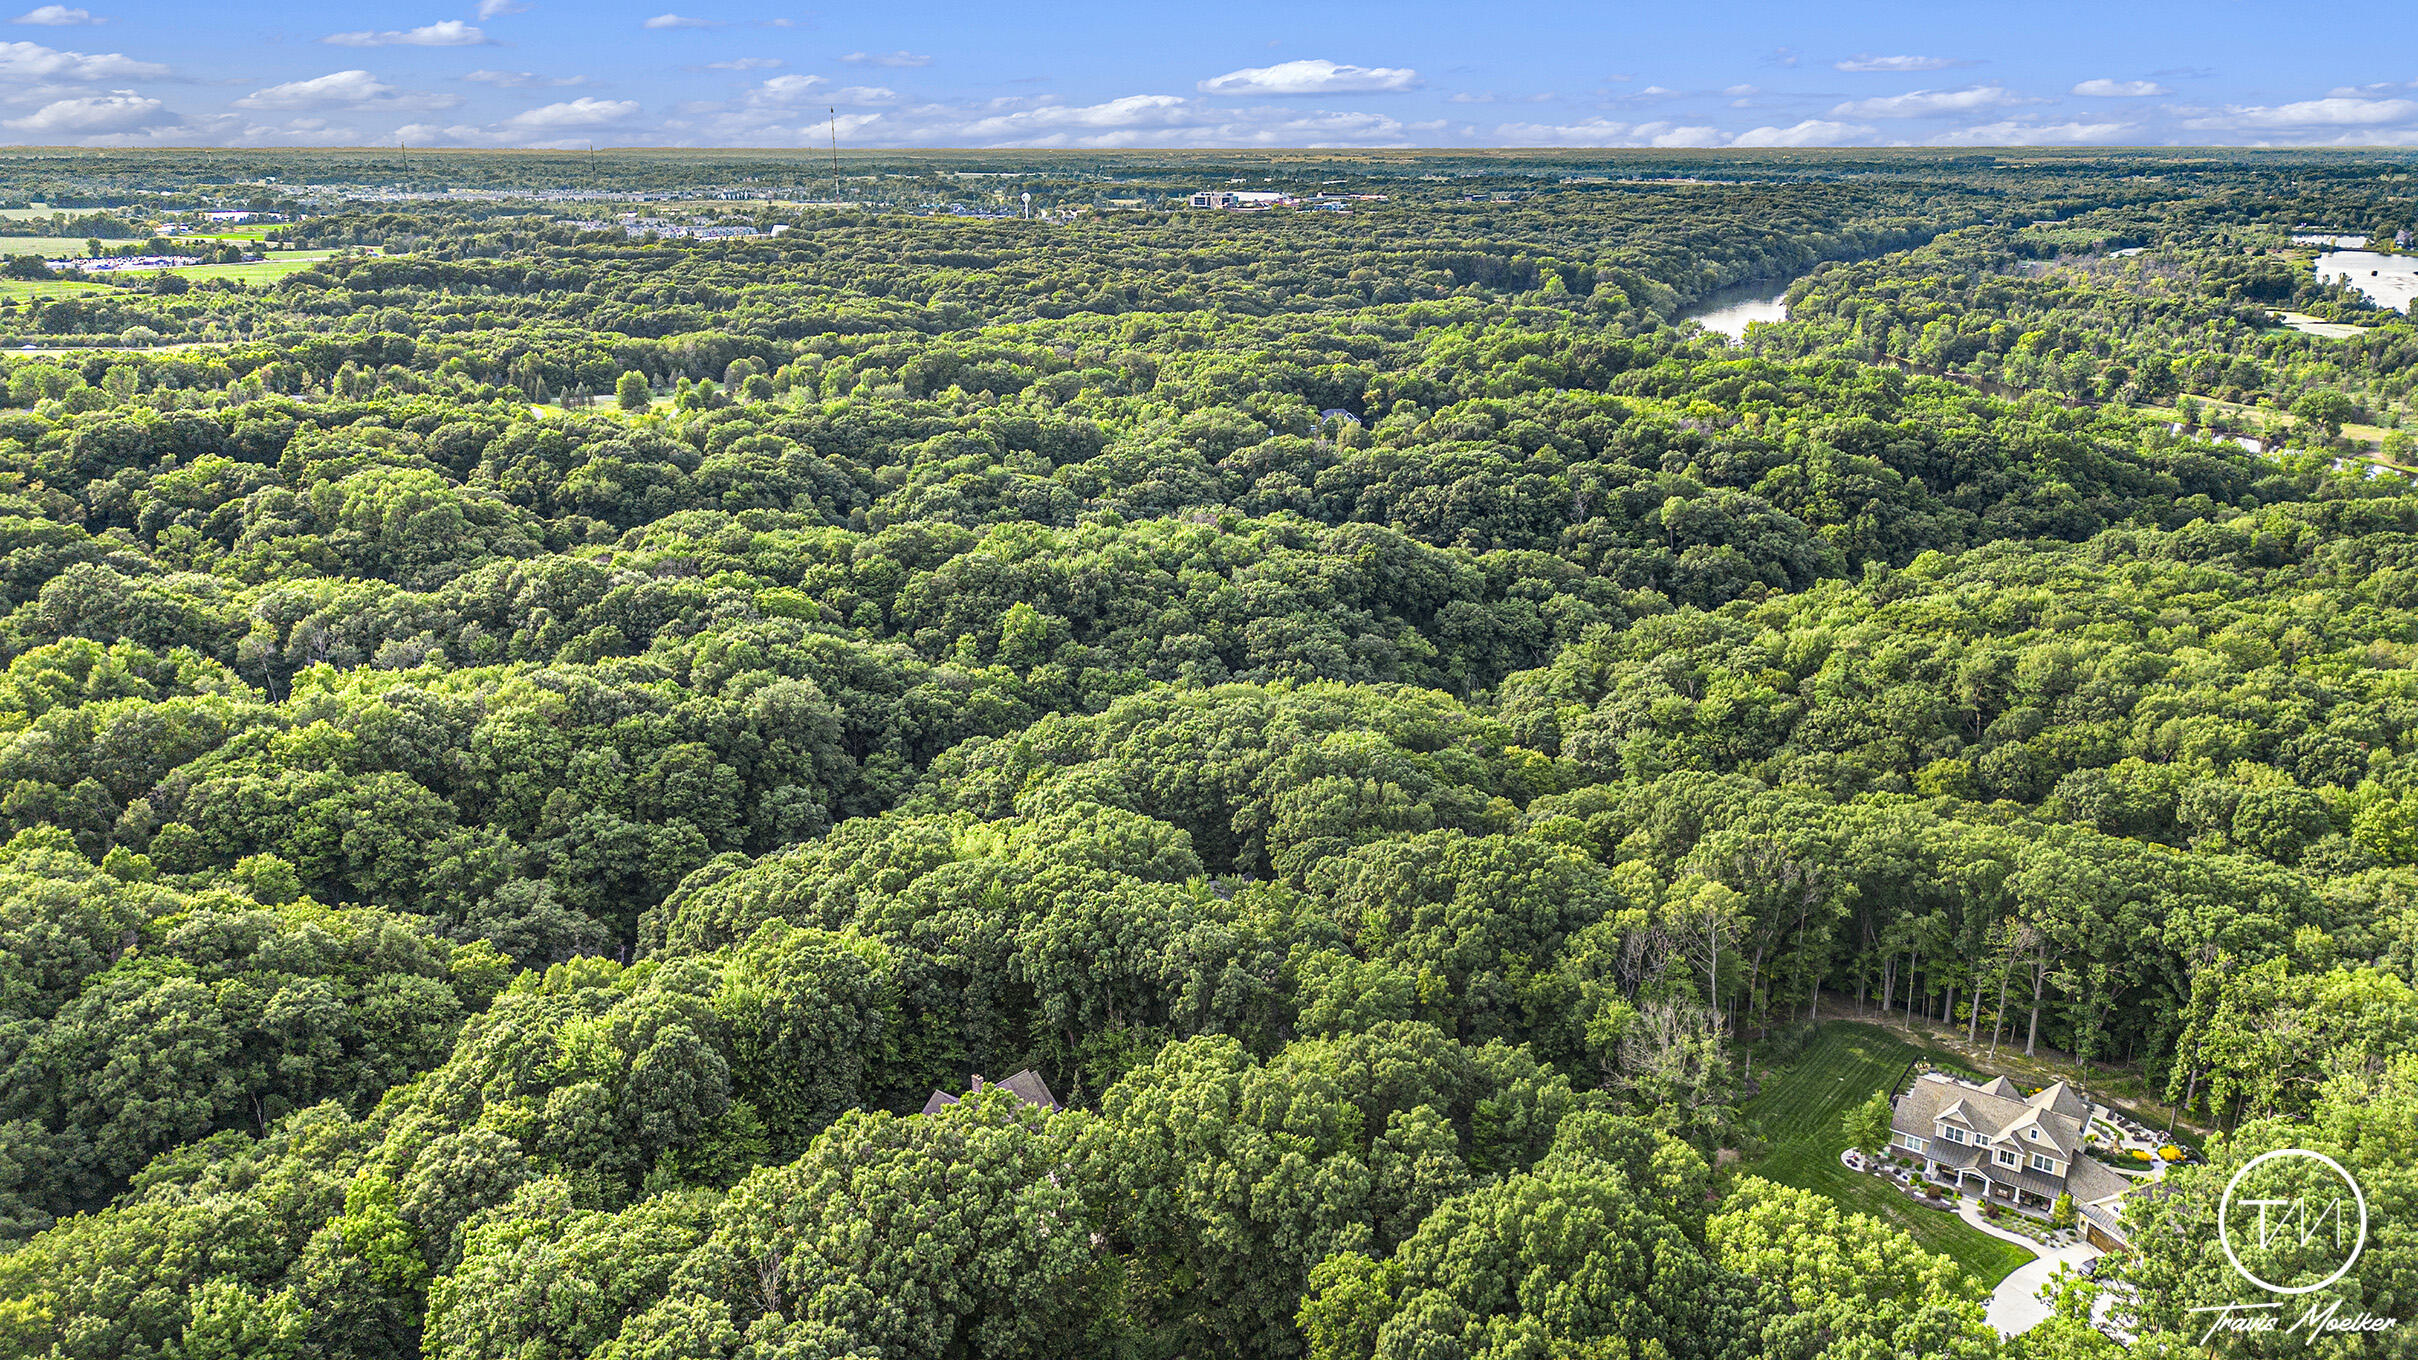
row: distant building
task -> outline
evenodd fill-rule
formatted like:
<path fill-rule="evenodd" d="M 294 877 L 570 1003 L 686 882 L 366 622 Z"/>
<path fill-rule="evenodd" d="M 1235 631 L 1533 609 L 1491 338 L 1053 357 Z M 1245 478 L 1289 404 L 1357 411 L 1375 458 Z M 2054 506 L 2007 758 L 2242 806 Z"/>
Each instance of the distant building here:
<path fill-rule="evenodd" d="M 1293 205 L 1296 201 L 1290 195 L 1267 191 L 1203 191 L 1190 196 L 1190 205 L 1195 208 L 1218 209 L 1260 209 Z"/>
<path fill-rule="evenodd" d="M 281 214 L 231 209 L 203 210 L 199 217 L 208 222 L 236 224 L 251 222 L 280 222 L 284 220 Z"/>
<path fill-rule="evenodd" d="M 1061 1109 L 1041 1076 L 1031 1069 L 1024 1069 L 1002 1082 L 996 1083 L 996 1088 L 1008 1090 L 1028 1104 L 1053 1113 Z M 921 1112 L 930 1115 L 958 1103 L 960 1099 L 935 1089 Z M 986 1089 L 984 1078 L 976 1073 L 970 1080 L 971 1092 L 978 1093 Z"/>
<path fill-rule="evenodd" d="M 1344 408 L 1330 408 L 1319 412 L 1320 422 L 1335 421 L 1358 426 L 1362 423 L 1359 417 Z"/>
<path fill-rule="evenodd" d="M 1925 1175 L 1932 1182 L 2033 1217 L 2047 1218 L 2059 1194 L 2070 1196 L 2089 1241 L 2107 1251 L 2127 1245 L 2119 1220 L 2120 1201 L 2135 1189 L 2134 1181 L 2092 1160 L 2085 1151 L 2092 1110 L 2089 1102 L 2062 1081 L 2027 1097 L 2005 1076 L 1980 1085 L 1933 1071 L 1922 1075 L 1893 1105 L 1892 1145 L 1921 1159 Z"/>

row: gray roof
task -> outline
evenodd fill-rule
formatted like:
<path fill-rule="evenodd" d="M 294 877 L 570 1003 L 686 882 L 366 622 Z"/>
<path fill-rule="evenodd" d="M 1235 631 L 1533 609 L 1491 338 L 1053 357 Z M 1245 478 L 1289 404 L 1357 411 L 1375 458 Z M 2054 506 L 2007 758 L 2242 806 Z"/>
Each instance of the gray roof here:
<path fill-rule="evenodd" d="M 2067 1189 L 2078 1204 L 2092 1204 L 2110 1201 L 2134 1190 L 2139 1183 L 2087 1157 L 2081 1157 L 2074 1162 L 2068 1178 Z"/>
<path fill-rule="evenodd" d="M 991 1084 L 997 1088 L 1008 1090 L 1028 1104 L 1054 1112 L 1062 1108 L 1038 1073 L 1029 1068 L 1020 1071 L 1004 1081 Z M 957 1097 L 935 1090 L 921 1112 L 929 1116 L 959 1102 Z M 977 1073 L 971 1079 L 971 1090 L 978 1091 L 985 1089 L 985 1082 Z"/>
<path fill-rule="evenodd" d="M 1936 1120 L 1951 1119 L 1997 1142 L 2013 1134 L 2016 1147 L 2048 1151 L 2062 1161 L 2073 1162 L 2082 1157 L 2083 1121 L 2056 1108 L 2060 1097 L 2080 1103 L 2062 1083 L 2027 1099 L 2003 1077 L 1981 1086 L 1937 1073 L 1926 1073 L 1893 1105 L 1892 1130 L 1930 1137 Z"/>
<path fill-rule="evenodd" d="M 2082 1123 L 2087 1123 L 2090 1108 L 2088 1102 L 2065 1082 L 2061 1081 L 2050 1085 L 2029 1099 L 2029 1103 L 2049 1109 Z"/>

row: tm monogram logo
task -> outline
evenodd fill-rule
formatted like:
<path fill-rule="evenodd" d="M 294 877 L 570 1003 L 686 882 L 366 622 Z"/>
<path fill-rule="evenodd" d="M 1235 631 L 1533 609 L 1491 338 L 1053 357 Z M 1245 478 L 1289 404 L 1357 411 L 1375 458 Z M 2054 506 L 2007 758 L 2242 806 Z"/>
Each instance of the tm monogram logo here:
<path fill-rule="evenodd" d="M 2254 1285 L 2279 1296 L 2311 1293 L 2338 1281 L 2355 1263 L 2367 1242 L 2368 1210 L 2362 1190 L 2347 1170 L 2328 1156 L 2311 1151 L 2287 1148 L 2265 1152 L 2240 1168 L 2230 1180 L 2219 1209 L 2219 1242 L 2234 1270 Z M 2282 1158 L 2303 1158 L 2323 1166 L 2349 1192 L 2350 1202 L 2356 1209 L 2356 1227 L 2344 1251 L 2344 1199 L 2331 1193 L 2322 1202 L 2309 1195 L 2296 1195 L 2287 1199 L 2241 1197 L 2241 1207 L 2257 1209 L 2256 1250 L 2265 1254 L 2283 1240 L 2304 1248 L 2324 1241 L 2330 1225 L 2332 1249 L 2341 1256 L 2340 1264 L 2321 1280 L 2311 1284 L 2285 1285 L 2269 1281 L 2244 1266 L 2233 1242 L 2233 1212 L 2245 1179 L 2261 1165 Z"/>
<path fill-rule="evenodd" d="M 2218 1242 L 2234 1272 L 2260 1289 L 2278 1296 L 2307 1295 L 2336 1283 L 2354 1267 L 2366 1245 L 2370 1212 L 2361 1186 L 2341 1164 L 2322 1154 L 2293 1147 L 2264 1152 L 2241 1167 L 2228 1182 L 2218 1213 Z M 2284 1333 L 2307 1341 L 2327 1334 L 2384 1332 L 2395 1327 L 2399 1319 L 2361 1312 L 2344 1318 L 2341 1299 L 2310 1301 L 2299 1318 L 2285 1327 L 2284 1302 L 2237 1302 L 2191 1308 L 2189 1312 L 2214 1314 L 2201 1343 L 2208 1344 L 2218 1333 Z M 2244 1248 L 2266 1270 L 2289 1264 L 2287 1281 L 2332 1266 L 2315 1282 L 2289 1283 L 2266 1278 L 2243 1261 Z M 2263 1166 L 2270 1168 L 2266 1177 L 2253 1177 Z"/>

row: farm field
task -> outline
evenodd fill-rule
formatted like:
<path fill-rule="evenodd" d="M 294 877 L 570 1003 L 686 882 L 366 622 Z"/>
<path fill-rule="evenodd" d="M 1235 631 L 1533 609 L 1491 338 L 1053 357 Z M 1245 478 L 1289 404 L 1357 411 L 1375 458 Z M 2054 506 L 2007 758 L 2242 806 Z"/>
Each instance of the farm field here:
<path fill-rule="evenodd" d="M 1949 1214 L 1919 1207 L 1880 1179 L 1847 1170 L 1838 1160 L 1848 1143 L 1841 1124 L 1847 1111 L 1884 1086 L 1895 1086 L 1923 1051 L 1878 1026 L 1832 1021 L 1797 1059 L 1770 1076 L 1761 1091 L 1741 1108 L 1745 1116 L 1760 1123 L 1769 1145 L 1763 1156 L 1740 1170 L 1788 1185 L 1821 1193 L 1849 1210 L 1865 1213 L 1902 1227 L 1918 1244 L 1952 1259 L 1983 1287 L 1991 1286 L 2034 1257 L 2016 1245 L 1979 1233 Z"/>

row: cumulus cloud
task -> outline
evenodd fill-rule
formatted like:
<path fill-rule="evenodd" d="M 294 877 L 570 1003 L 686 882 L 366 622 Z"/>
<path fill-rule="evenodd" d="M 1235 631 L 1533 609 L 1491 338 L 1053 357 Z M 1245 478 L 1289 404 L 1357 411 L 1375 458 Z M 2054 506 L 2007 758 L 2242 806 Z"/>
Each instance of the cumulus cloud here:
<path fill-rule="evenodd" d="M 160 101 L 122 90 L 107 94 L 76 97 L 51 102 L 23 117 L 7 120 L 5 126 L 18 132 L 69 139 L 133 132 L 181 121 Z"/>
<path fill-rule="evenodd" d="M 2020 95 L 1994 83 L 1957 90 L 1918 90 L 1903 94 L 1844 102 L 1831 109 L 1832 116 L 1852 119 L 1869 118 L 1921 118 L 1970 113 L 2042 102 L 2037 99 Z"/>
<path fill-rule="evenodd" d="M 1921 73 L 1974 65 L 1972 60 L 1912 55 L 1876 55 L 1860 53 L 1834 63 L 1835 69 L 1850 72 Z"/>
<path fill-rule="evenodd" d="M 646 19 L 643 23 L 644 28 L 652 30 L 715 28 L 724 26 L 723 22 L 673 13 L 665 13 Z"/>
<path fill-rule="evenodd" d="M 344 106 L 434 109 L 452 107 L 460 102 L 457 96 L 398 90 L 366 71 L 356 69 L 265 87 L 233 102 L 233 108 L 260 111 L 304 110 Z"/>
<path fill-rule="evenodd" d="M 1245 68 L 1200 81 L 1197 87 L 1201 93 L 1225 96 L 1287 96 L 1344 93 L 1395 92 L 1414 87 L 1418 74 L 1410 68 L 1364 67 L 1337 63 L 1322 59 L 1291 60 L 1266 67 Z"/>
<path fill-rule="evenodd" d="M 1956 146 L 2019 146 L 2100 145 L 2122 141 L 2136 130 L 2133 125 L 2121 122 L 2091 122 L 2073 121 L 2050 124 L 2024 124 L 2009 119 L 1951 130 L 1930 138 L 1934 144 Z"/>
<path fill-rule="evenodd" d="M 1726 145 L 1729 138 L 1717 128 L 1660 121 L 1632 123 L 1596 118 L 1567 124 L 1511 123 L 1497 125 L 1495 139 L 1500 145 L 1583 147 L 1712 147 Z"/>
<path fill-rule="evenodd" d="M 842 105 L 874 105 L 891 103 L 898 98 L 896 92 L 886 87 L 861 85 L 833 86 L 824 76 L 808 74 L 788 74 L 769 78 L 746 92 L 740 103 L 740 110 L 761 113 L 776 113 L 811 104 Z"/>
<path fill-rule="evenodd" d="M 2082 81 L 2071 88 L 2071 93 L 2078 96 L 2116 98 L 2137 98 L 2169 95 L 2173 91 L 2155 81 L 2145 80 L 2122 81 L 2103 78 Z"/>
<path fill-rule="evenodd" d="M 482 69 L 473 71 L 460 78 L 466 81 L 490 85 L 499 88 L 512 89 L 566 87 L 588 84 L 588 77 L 578 75 L 559 77 L 545 76 L 530 72 Z"/>
<path fill-rule="evenodd" d="M 965 104 L 923 104 L 886 111 L 841 116 L 841 135 L 893 145 L 983 145 L 1036 148 L 1405 146 L 1434 141 L 1445 128 L 1442 122 L 1405 122 L 1373 112 L 1310 109 L 1284 104 L 1237 106 L 1229 101 L 1161 94 L 1137 94 L 1091 104 L 1071 105 L 1048 98 L 1008 98 Z M 787 139 L 798 145 L 819 142 L 828 134 L 820 119 L 808 124 L 764 126 L 762 140 Z"/>
<path fill-rule="evenodd" d="M 2400 98 L 2374 98 L 2340 95 L 2273 106 L 2232 106 L 2222 112 L 2185 120 L 2184 128 L 2205 131 L 2307 130 L 2342 128 L 2359 129 L 2385 127 L 2418 119 L 2418 102 Z"/>
<path fill-rule="evenodd" d="M 359 31 L 333 34 L 321 39 L 324 44 L 360 48 L 396 46 L 451 47 L 485 45 L 491 41 L 480 28 L 459 20 L 445 20 L 407 30 Z"/>
<path fill-rule="evenodd" d="M 841 61 L 853 64 L 868 64 L 897 68 L 921 68 L 929 65 L 932 59 L 929 55 L 902 50 L 885 53 L 852 52 L 841 57 Z"/>
<path fill-rule="evenodd" d="M 624 121 L 638 113 L 641 105 L 632 100 L 603 100 L 590 97 L 580 98 L 525 110 L 504 120 L 498 127 L 514 134 L 540 136 L 573 130 L 600 127 Z"/>
<path fill-rule="evenodd" d="M 0 82 L 16 83 L 111 80 L 161 77 L 169 74 L 169 68 L 162 64 L 136 60 L 119 53 L 89 54 L 54 49 L 31 42 L 0 42 Z"/>
<path fill-rule="evenodd" d="M 65 27 L 97 24 L 103 21 L 84 9 L 55 4 L 46 4 L 15 17 L 11 22 L 24 25 Z"/>
<path fill-rule="evenodd" d="M 1759 127 L 1740 134 L 1731 144 L 1736 147 L 1756 148 L 1813 147 L 1847 145 L 1872 136 L 1876 129 L 1866 125 L 1830 120 L 1806 119 L 1788 127 Z"/>

